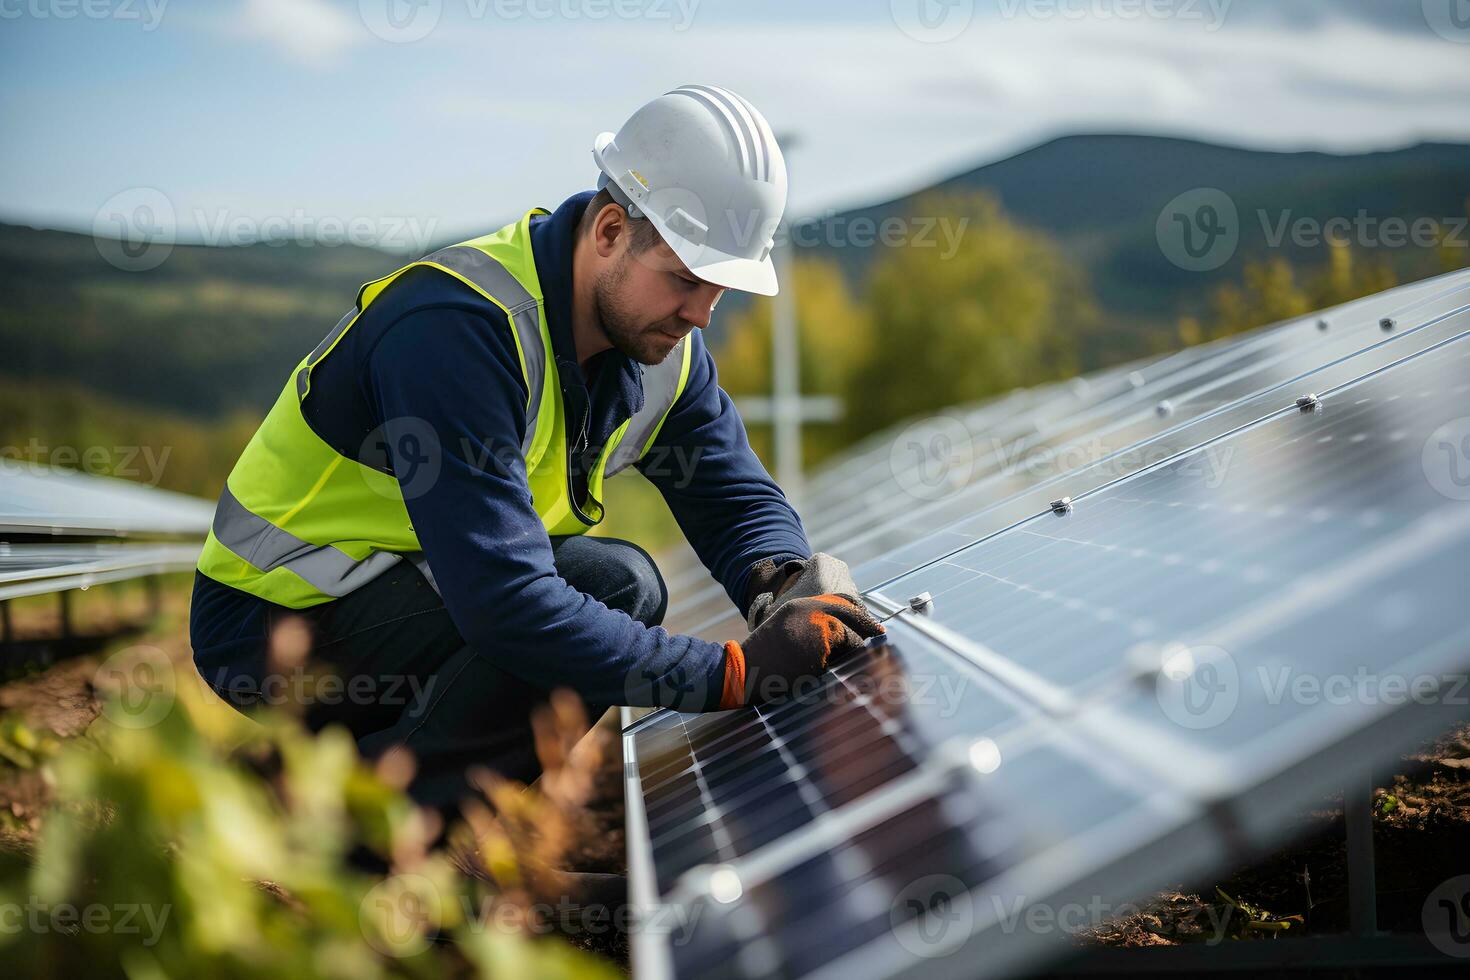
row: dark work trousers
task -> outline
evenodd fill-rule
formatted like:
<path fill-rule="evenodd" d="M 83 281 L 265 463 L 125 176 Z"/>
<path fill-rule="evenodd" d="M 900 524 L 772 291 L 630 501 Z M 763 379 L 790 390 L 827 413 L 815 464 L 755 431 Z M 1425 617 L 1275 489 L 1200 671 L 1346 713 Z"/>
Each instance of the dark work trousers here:
<path fill-rule="evenodd" d="M 407 792 L 418 802 L 453 818 L 460 800 L 471 791 L 466 771 L 479 765 L 528 784 L 540 774 L 530 723 L 531 712 L 550 693 L 531 686 L 494 662 L 487 652 L 469 648 L 458 632 L 437 592 L 413 564 L 404 560 L 346 597 L 290 613 L 273 606 L 267 625 L 272 629 L 285 615 L 301 616 L 312 634 L 308 674 L 334 676 L 333 686 L 303 699 L 302 717 L 313 732 L 336 723 L 349 729 L 364 757 L 374 759 L 393 746 L 406 746 L 416 761 L 415 776 Z M 667 588 L 650 555 L 632 542 L 578 535 L 551 538 L 556 570 L 572 587 L 651 626 L 660 624 L 667 606 Z M 237 686 L 233 692 L 215 690 L 243 711 L 274 697 L 254 698 Z M 590 723 L 609 706 L 588 705 Z"/>

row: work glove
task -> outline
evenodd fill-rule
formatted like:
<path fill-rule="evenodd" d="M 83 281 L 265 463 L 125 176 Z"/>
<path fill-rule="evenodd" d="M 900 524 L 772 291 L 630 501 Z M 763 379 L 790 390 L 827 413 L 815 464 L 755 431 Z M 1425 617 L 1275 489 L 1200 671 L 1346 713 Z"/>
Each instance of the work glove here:
<path fill-rule="evenodd" d="M 779 606 L 792 599 L 828 595 L 840 596 L 860 605 L 860 595 L 849 568 L 844 562 L 830 555 L 820 552 L 805 560 L 797 559 L 787 561 L 778 566 L 769 559 L 756 565 L 751 572 L 752 588 L 761 590 L 751 601 L 747 614 L 747 628 L 752 631 L 758 629 Z"/>
<path fill-rule="evenodd" d="M 820 675 L 830 662 L 862 649 L 868 639 L 886 631 L 858 600 L 832 593 L 794 597 L 783 593 L 782 600 L 749 635 L 744 643 L 727 642 L 723 690 L 719 708 L 725 710 L 790 692 L 797 682 Z"/>

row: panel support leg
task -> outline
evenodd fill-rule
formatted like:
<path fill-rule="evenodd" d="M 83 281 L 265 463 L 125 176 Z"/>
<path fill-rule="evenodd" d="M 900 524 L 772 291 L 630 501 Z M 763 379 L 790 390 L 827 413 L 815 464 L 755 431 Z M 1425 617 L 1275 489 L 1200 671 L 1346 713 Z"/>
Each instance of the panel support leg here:
<path fill-rule="evenodd" d="M 1351 933 L 1357 937 L 1370 937 L 1378 934 L 1376 911 L 1376 890 L 1373 836 L 1373 781 L 1371 772 L 1364 771 L 1349 782 L 1344 791 L 1344 808 L 1347 854 L 1349 916 Z"/>

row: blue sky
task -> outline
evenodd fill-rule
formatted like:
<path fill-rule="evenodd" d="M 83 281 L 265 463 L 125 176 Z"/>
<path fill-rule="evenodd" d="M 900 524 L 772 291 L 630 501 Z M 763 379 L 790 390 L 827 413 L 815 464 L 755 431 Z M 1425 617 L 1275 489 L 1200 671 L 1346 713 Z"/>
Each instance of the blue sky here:
<path fill-rule="evenodd" d="M 88 230 L 108 200 L 143 192 L 165 202 L 183 240 L 239 222 L 242 234 L 270 219 L 312 229 L 324 221 L 417 222 L 434 241 L 489 229 L 534 204 L 549 207 L 595 180 L 589 145 L 647 99 L 687 81 L 732 87 L 761 107 L 778 132 L 798 132 L 802 144 L 788 152 L 794 213 L 804 215 L 887 197 L 1068 131 L 1125 131 L 1192 135 L 1246 146 L 1350 150 L 1393 147 L 1423 139 L 1470 141 L 1470 0 L 809 0 L 0 0 L 0 220 Z"/>

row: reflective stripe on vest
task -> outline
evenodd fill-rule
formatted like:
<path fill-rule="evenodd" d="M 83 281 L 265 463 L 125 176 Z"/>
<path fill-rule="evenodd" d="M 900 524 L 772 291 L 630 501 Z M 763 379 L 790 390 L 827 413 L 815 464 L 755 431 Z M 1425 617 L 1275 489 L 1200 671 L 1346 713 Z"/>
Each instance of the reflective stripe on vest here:
<path fill-rule="evenodd" d="M 345 595 L 376 577 L 401 558 L 399 554 L 383 551 L 374 552 L 360 561 L 331 545 L 313 545 L 268 522 L 243 506 L 226 485 L 218 503 L 212 526 L 213 535 L 221 544 L 259 570 L 266 572 L 284 566 L 326 595 L 336 597 Z"/>

